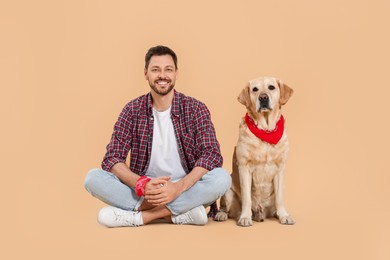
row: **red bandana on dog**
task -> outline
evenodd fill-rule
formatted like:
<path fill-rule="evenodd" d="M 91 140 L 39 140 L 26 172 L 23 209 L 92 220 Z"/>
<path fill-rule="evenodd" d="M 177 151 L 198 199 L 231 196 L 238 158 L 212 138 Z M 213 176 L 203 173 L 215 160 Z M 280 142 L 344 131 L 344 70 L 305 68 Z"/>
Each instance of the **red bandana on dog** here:
<path fill-rule="evenodd" d="M 274 130 L 270 131 L 263 130 L 258 128 L 252 118 L 246 112 L 245 119 L 246 123 L 251 132 L 256 136 L 262 140 L 271 144 L 277 144 L 282 137 L 283 136 L 284 128 L 284 119 L 282 115 L 278 121 Z"/>

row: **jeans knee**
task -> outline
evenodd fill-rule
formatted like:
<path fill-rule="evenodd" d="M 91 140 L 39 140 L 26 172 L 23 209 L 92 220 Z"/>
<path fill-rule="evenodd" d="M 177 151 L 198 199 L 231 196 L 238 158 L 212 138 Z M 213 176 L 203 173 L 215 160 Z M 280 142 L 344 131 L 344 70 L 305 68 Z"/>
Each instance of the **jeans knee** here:
<path fill-rule="evenodd" d="M 86 177 L 84 181 L 84 185 L 85 189 L 89 192 L 93 191 L 95 186 L 96 186 L 96 181 L 99 174 L 102 174 L 98 172 L 101 170 L 97 168 L 93 169 L 92 169 L 88 172 Z"/>
<path fill-rule="evenodd" d="M 226 191 L 228 191 L 231 187 L 232 183 L 232 179 L 231 176 L 225 169 L 221 168 L 216 168 L 215 170 L 214 168 L 216 180 L 216 188 L 220 194 L 221 197 Z"/>
<path fill-rule="evenodd" d="M 224 188 L 224 192 L 222 193 L 224 193 L 230 189 L 232 184 L 232 180 L 231 176 L 228 172 L 224 170 L 224 174 L 221 175 L 223 175 L 222 179 L 223 177 L 223 185 L 222 185 Z"/>

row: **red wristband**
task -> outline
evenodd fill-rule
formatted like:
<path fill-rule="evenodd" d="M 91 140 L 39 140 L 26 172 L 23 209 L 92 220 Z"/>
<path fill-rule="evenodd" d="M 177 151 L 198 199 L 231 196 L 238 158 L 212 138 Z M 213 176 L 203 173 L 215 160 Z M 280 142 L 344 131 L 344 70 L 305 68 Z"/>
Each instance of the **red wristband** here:
<path fill-rule="evenodd" d="M 137 181 L 136 183 L 135 190 L 137 195 L 139 196 L 143 196 L 145 195 L 144 193 L 146 184 L 151 180 L 150 178 L 145 176 L 141 176 Z"/>

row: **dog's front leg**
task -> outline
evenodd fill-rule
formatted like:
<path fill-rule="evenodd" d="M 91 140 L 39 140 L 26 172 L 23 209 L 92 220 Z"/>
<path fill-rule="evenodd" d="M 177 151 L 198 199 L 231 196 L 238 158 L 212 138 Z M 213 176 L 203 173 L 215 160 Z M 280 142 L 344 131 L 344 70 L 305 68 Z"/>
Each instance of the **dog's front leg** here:
<path fill-rule="evenodd" d="M 239 166 L 239 175 L 241 190 L 241 201 L 242 209 L 240 217 L 237 223 L 239 225 L 245 227 L 253 225 L 252 220 L 251 199 L 251 191 L 252 177 L 248 167 L 244 166 Z"/>
<path fill-rule="evenodd" d="M 275 176 L 273 181 L 274 183 L 275 194 L 276 210 L 276 215 L 279 220 L 280 224 L 287 224 L 291 225 L 296 223 L 295 222 L 289 215 L 286 209 L 285 210 L 284 199 L 284 171 L 282 170 Z"/>

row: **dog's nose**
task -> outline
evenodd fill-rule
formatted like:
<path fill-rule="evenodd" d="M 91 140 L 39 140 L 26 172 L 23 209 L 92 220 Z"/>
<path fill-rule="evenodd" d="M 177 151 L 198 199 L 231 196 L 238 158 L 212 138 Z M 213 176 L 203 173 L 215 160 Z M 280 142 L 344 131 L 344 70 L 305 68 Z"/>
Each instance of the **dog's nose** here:
<path fill-rule="evenodd" d="M 267 101 L 269 98 L 267 94 L 263 93 L 264 94 L 260 94 L 259 99 L 261 101 Z"/>

